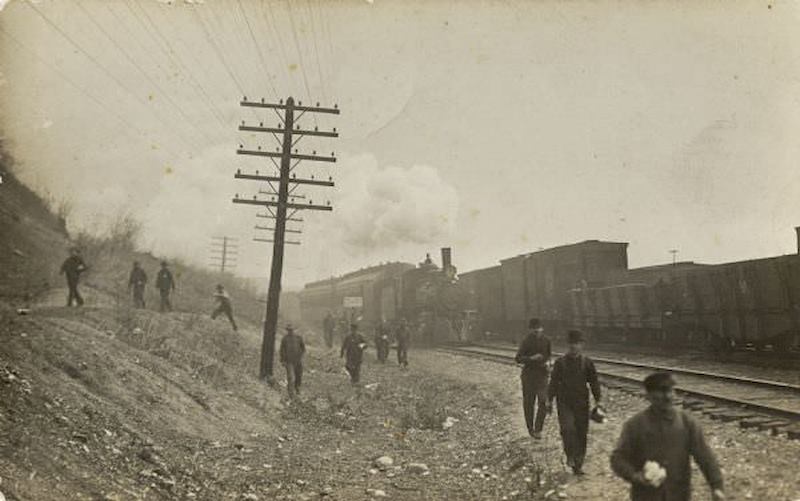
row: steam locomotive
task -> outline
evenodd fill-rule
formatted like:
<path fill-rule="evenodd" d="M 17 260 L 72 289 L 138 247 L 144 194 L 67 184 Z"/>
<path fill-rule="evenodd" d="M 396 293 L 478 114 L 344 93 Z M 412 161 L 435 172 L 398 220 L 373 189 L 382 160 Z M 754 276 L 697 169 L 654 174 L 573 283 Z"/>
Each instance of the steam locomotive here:
<path fill-rule="evenodd" d="M 363 330 L 368 331 L 382 321 L 393 322 L 404 319 L 411 323 L 423 342 L 432 342 L 436 340 L 454 340 L 465 337 L 463 332 L 467 293 L 457 278 L 456 269 L 451 263 L 451 248 L 442 248 L 442 267 L 437 266 L 429 255 L 417 265 L 399 262 L 388 263 L 359 270 L 340 276 L 307 284 L 299 294 L 301 308 L 304 319 L 319 326 L 328 312 L 348 323 L 357 321 Z"/>

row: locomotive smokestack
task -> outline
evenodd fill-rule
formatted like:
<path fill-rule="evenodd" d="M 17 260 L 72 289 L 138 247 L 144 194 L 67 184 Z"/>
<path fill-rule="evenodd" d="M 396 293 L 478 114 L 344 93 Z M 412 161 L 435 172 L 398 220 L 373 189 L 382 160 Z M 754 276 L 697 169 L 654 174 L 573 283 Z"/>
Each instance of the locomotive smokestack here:
<path fill-rule="evenodd" d="M 452 265 L 451 260 L 451 248 L 447 247 L 443 247 L 445 248 L 441 248 L 442 266 L 442 270 L 446 272 Z"/>
<path fill-rule="evenodd" d="M 796 227 L 795 226 L 797 241 L 797 253 L 800 254 L 800 226 Z"/>

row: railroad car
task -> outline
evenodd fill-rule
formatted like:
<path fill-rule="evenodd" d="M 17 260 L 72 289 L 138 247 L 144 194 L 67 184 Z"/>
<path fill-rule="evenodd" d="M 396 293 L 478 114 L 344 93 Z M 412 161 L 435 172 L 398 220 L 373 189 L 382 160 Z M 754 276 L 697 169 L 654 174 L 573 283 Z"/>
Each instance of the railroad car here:
<path fill-rule="evenodd" d="M 442 268 L 436 266 L 429 255 L 417 266 L 406 263 L 389 263 L 360 270 L 337 277 L 307 284 L 299 294 L 304 320 L 318 326 L 329 311 L 337 317 L 357 321 L 367 332 L 382 320 L 391 322 L 400 319 L 406 319 L 413 325 L 422 341 L 451 340 L 463 337 L 467 315 L 468 294 L 456 276 L 456 269 L 451 262 L 451 250 L 445 247 L 442 251 Z"/>
<path fill-rule="evenodd" d="M 591 288 L 577 288 L 570 291 L 574 325 L 585 330 L 601 341 L 617 341 L 631 343 L 655 343 L 709 347 L 717 350 L 748 346 L 762 349 L 769 345 L 781 350 L 796 349 L 800 344 L 800 255 L 778 257 L 704 266 L 681 267 L 662 277 L 655 283 L 623 284 Z"/>
<path fill-rule="evenodd" d="M 611 275 L 627 268 L 627 243 L 591 240 L 583 242 L 546 249 L 500 261 L 503 293 L 504 330 L 507 338 L 516 341 L 523 335 L 529 318 L 538 317 L 550 332 L 561 333 L 572 324 L 572 311 L 569 292 L 572 288 L 582 285 L 593 286 L 606 283 Z"/>

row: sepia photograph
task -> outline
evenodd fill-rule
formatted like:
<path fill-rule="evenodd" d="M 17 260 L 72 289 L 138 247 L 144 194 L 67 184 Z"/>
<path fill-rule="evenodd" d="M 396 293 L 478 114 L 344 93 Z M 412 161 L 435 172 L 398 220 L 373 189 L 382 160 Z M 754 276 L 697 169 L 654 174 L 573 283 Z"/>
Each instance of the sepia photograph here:
<path fill-rule="evenodd" d="M 800 501 L 800 2 L 783 0 L 0 0 L 0 501 L 273 500 Z"/>

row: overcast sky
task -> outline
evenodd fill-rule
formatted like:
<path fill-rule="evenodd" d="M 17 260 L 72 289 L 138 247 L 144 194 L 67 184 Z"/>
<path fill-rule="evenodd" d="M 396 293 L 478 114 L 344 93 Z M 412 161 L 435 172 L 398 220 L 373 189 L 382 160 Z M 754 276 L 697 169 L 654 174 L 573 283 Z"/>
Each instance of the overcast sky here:
<path fill-rule="evenodd" d="M 239 237 L 239 274 L 266 277 L 272 248 L 254 242 L 257 209 L 230 203 L 234 193 L 249 197 L 264 186 L 233 179 L 234 170 L 272 172 L 271 162 L 235 155 L 237 144 L 275 149 L 275 138 L 237 133 L 239 121 L 277 123 L 275 114 L 239 108 L 241 94 L 273 101 L 291 95 L 302 101 L 340 106 L 341 116 L 303 116 L 302 124 L 341 131 L 340 139 L 304 139 L 297 148 L 337 154 L 336 166 L 300 164 L 297 175 L 333 176 L 337 187 L 303 190 L 315 202 L 333 201 L 334 213 L 302 213 L 302 245 L 287 247 L 285 285 L 291 286 L 387 260 L 417 261 L 450 245 L 460 272 L 491 265 L 500 259 L 540 248 L 589 239 L 627 240 L 632 267 L 669 262 L 669 249 L 679 249 L 678 259 L 715 262 L 791 253 L 796 249 L 793 227 L 800 224 L 800 139 L 800 5 L 796 2 L 627 2 L 339 0 L 292 1 L 214 0 L 170 3 L 151 0 L 10 1 L 0 13 L 0 107 L 4 142 L 19 160 L 22 177 L 39 190 L 73 202 L 71 229 L 97 231 L 106 219 L 127 210 L 144 223 L 143 248 L 206 265 L 212 235 Z"/>

